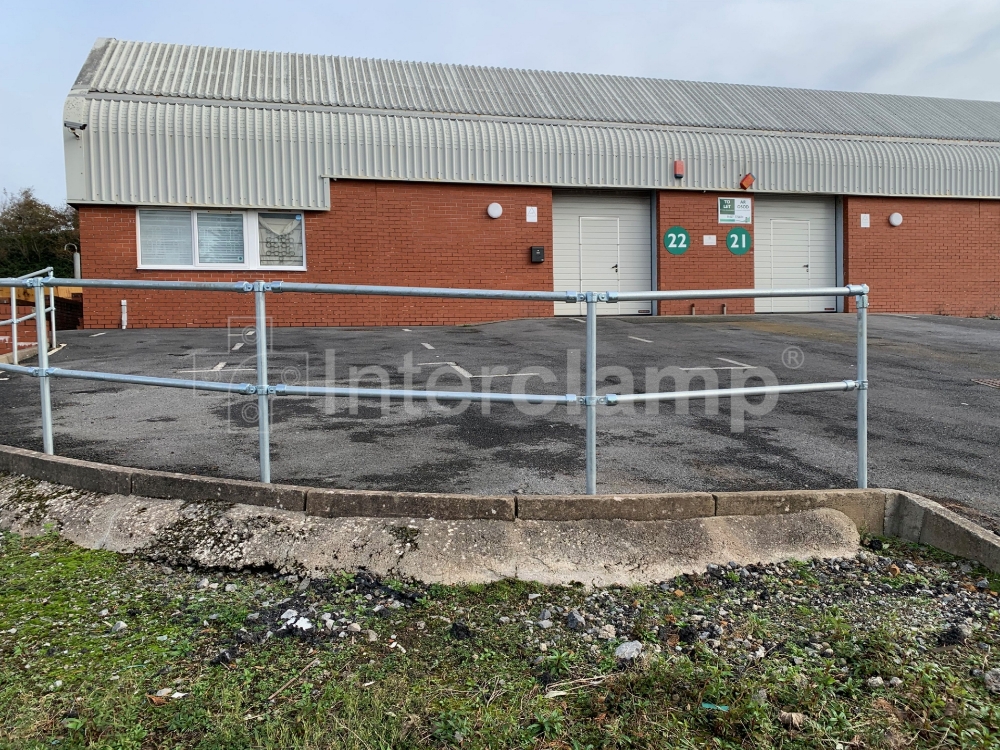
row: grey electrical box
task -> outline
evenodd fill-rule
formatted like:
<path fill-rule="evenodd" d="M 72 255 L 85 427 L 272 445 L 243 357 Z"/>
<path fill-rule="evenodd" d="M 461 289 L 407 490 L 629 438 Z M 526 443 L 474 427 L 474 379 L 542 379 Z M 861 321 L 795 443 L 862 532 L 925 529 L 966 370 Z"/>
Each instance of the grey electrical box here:
<path fill-rule="evenodd" d="M 532 246 L 530 249 L 530 259 L 532 263 L 542 263 L 545 259 L 545 250 L 544 246 Z"/>

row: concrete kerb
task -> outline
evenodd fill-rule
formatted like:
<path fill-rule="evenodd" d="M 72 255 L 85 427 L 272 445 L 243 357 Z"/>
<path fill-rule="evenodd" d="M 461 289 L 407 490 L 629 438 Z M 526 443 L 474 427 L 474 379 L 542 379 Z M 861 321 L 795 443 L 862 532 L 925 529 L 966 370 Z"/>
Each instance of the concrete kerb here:
<path fill-rule="evenodd" d="M 30 348 L 20 349 L 18 353 L 18 360 L 21 362 L 37 356 L 37 347 L 28 347 Z M 7 364 L 14 364 L 13 352 L 9 353 L 0 355 L 0 363 Z"/>
<path fill-rule="evenodd" d="M 911 493 L 894 491 L 889 493 L 885 516 L 885 534 L 937 548 L 954 555 L 973 560 L 993 571 L 1000 572 L 1000 537 L 933 501 Z"/>
<path fill-rule="evenodd" d="M 928 499 L 913 494 L 889 489 L 857 490 L 814 490 L 720 493 L 676 493 L 598 496 L 482 496 L 435 493 L 410 493 L 324 489 L 215 478 L 116 466 L 56 456 L 0 445 L 0 471 L 100 493 L 197 502 L 220 502 L 301 512 L 308 516 L 331 518 L 412 518 L 416 519 L 563 522 L 600 521 L 678 521 L 713 517 L 791 515 L 827 508 L 845 514 L 859 530 L 925 544 L 974 561 L 1000 573 L 1000 537 Z"/>
<path fill-rule="evenodd" d="M 861 490 L 857 489 L 842 490 L 810 490 L 715 493 L 715 516 L 744 515 L 769 515 L 795 513 L 820 508 L 830 508 L 840 511 L 850 518 L 859 530 L 880 536 L 884 531 L 888 493 L 895 492 L 878 489 Z"/>
<path fill-rule="evenodd" d="M 307 515 L 329 518 L 342 517 L 386 517 L 438 519 L 445 520 L 491 520 L 514 521 L 516 510 L 514 497 L 457 495 L 434 493 L 418 493 L 363 491 L 330 489 L 310 489 L 307 493 L 305 511 Z"/>
<path fill-rule="evenodd" d="M 687 493 L 672 493 L 604 496 L 540 495 L 522 495 L 517 497 L 517 518 L 527 520 L 554 521 L 574 521 L 596 519 L 611 520 L 615 519 L 637 521 L 680 520 L 716 516 L 715 500 L 710 493 Z"/>

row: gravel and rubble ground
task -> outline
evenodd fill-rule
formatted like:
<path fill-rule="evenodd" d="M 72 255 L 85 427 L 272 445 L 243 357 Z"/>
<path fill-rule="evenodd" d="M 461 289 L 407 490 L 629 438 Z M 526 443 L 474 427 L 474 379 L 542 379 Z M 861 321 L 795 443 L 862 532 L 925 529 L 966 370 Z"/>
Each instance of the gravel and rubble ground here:
<path fill-rule="evenodd" d="M 626 748 L 895 748 L 1000 747 L 999 578 L 928 548 L 872 537 L 856 558 L 762 566 L 722 566 L 648 586 L 599 590 L 513 581 L 459 588 L 377 579 L 363 572 L 313 581 L 290 572 L 203 570 L 75 547 L 52 534 L 26 539 L 0 535 L 0 747 L 203 748 Z"/>

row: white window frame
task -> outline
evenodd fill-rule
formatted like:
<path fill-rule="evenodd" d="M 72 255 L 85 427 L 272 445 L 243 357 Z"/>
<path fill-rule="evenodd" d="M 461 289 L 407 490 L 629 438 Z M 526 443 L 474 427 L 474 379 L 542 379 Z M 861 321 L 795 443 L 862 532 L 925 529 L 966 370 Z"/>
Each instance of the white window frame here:
<path fill-rule="evenodd" d="M 191 232 L 193 264 L 142 264 L 140 207 L 137 207 L 135 216 L 136 226 L 136 253 L 137 270 L 208 271 L 215 270 L 219 271 L 260 270 L 280 272 L 299 272 L 307 270 L 305 227 L 305 212 L 278 209 L 254 210 L 200 209 L 190 209 Z M 200 263 L 198 248 L 197 213 L 240 214 L 243 218 L 244 250 L 244 263 Z M 303 264 L 295 266 L 277 265 L 261 265 L 259 251 L 259 226 L 258 213 L 279 213 L 298 214 L 302 216 Z M 177 210 L 169 206 L 142 206 L 141 210 Z"/>

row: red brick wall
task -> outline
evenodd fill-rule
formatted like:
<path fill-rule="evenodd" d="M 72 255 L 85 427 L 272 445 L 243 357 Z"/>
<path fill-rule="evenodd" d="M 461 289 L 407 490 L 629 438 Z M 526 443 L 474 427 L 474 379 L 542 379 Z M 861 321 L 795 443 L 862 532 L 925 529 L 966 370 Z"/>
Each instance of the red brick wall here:
<path fill-rule="evenodd" d="M 887 312 L 981 316 L 1000 313 L 1000 208 L 1000 202 L 982 200 L 845 197 L 844 202 L 844 242 L 845 280 L 849 283 L 867 283 L 870 287 L 870 311 Z M 903 214 L 903 224 L 897 228 L 889 225 L 888 218 L 893 211 Z M 860 228 L 861 213 L 870 213 L 871 228 Z"/>
<path fill-rule="evenodd" d="M 339 181 L 331 183 L 331 211 L 306 214 L 308 272 L 240 272 L 136 271 L 135 209 L 80 206 L 83 273 L 86 277 L 209 280 L 278 279 L 341 283 L 552 290 L 551 189 L 392 182 Z M 846 282 L 870 284 L 872 311 L 980 316 L 1000 313 L 1000 202 L 953 199 L 844 198 L 844 261 Z M 657 202 L 658 289 L 745 288 L 754 286 L 753 251 L 738 257 L 727 251 L 725 237 L 730 227 L 717 222 L 717 198 L 728 193 L 659 191 Z M 396 325 L 453 324 L 510 318 L 551 315 L 551 304 L 404 298 L 342 297 L 288 294 L 268 296 L 268 312 L 277 325 Z M 250 295 L 85 290 L 85 328 L 120 326 L 120 299 L 128 299 L 129 323 L 132 327 L 225 326 L 231 316 L 251 317 L 254 309 Z M 663 247 L 663 234 L 674 225 L 685 226 L 691 237 L 691 249 L 677 257 Z M 753 300 L 695 301 L 697 314 L 719 314 L 724 302 L 729 313 L 751 313 Z M 660 314 L 690 314 L 690 301 L 661 302 Z M 534 244 L 547 247 L 547 262 L 535 265 L 528 261 L 528 248 Z M 486 217 L 486 206 L 495 200 L 505 207 L 499 221 Z M 539 223 L 525 222 L 526 205 L 539 206 Z M 893 210 L 904 214 L 903 226 L 892 228 L 887 221 Z M 860 229 L 860 213 L 871 214 L 871 229 Z M 715 234 L 716 246 L 703 245 L 705 234 Z"/>
<path fill-rule="evenodd" d="M 135 210 L 131 208 L 80 206 L 82 270 L 85 278 L 166 279 L 231 281 L 260 279 L 335 283 L 545 290 L 553 289 L 551 256 L 552 232 L 551 189 L 392 182 L 335 181 L 331 183 L 331 211 L 305 214 L 307 272 L 237 271 L 137 271 Z M 551 303 L 446 300 L 425 298 L 268 294 L 268 313 L 277 325 L 299 326 L 455 324 L 491 320 L 551 315 Z M 85 328 L 120 327 L 120 300 L 128 299 L 129 327 L 226 326 L 230 316 L 253 316 L 251 295 L 89 289 L 84 291 Z M 529 248 L 534 245 L 546 246 L 546 263 L 530 264 Z M 504 207 L 501 219 L 488 218 L 485 208 L 494 200 Z M 525 222 L 525 207 L 538 206 L 538 223 Z"/>
<path fill-rule="evenodd" d="M 657 202 L 657 224 L 659 253 L 657 263 L 659 290 L 738 288 L 752 288 L 754 284 L 753 249 L 740 257 L 730 253 L 726 245 L 726 234 L 733 226 L 718 224 L 718 197 L 732 197 L 733 193 L 713 193 L 670 191 L 659 191 Z M 694 301 L 697 314 L 720 314 L 723 304 L 727 304 L 727 313 L 753 313 L 753 300 L 740 299 Z M 683 226 L 691 236 L 691 247 L 683 255 L 671 255 L 664 247 L 663 238 L 668 229 L 674 226 Z M 692 301 L 660 301 L 659 314 L 690 314 Z M 717 244 L 713 246 L 705 246 L 702 239 L 706 235 L 715 235 Z M 753 225 L 741 225 L 746 229 L 753 235 Z"/>
<path fill-rule="evenodd" d="M 18 324 L 18 349 L 23 352 L 27 348 L 35 346 L 36 341 L 35 324 L 33 319 Z M 13 348 L 12 326 L 8 325 L 0 326 L 0 355 L 9 354 Z M 34 311 L 34 306 L 29 302 L 19 299 L 17 307 L 17 316 L 22 317 Z M 0 320 L 7 320 L 11 318 L 11 313 L 9 297 L 0 301 Z M 9 293 L 9 290 L 0 290 L 0 292 L 5 291 Z"/>

